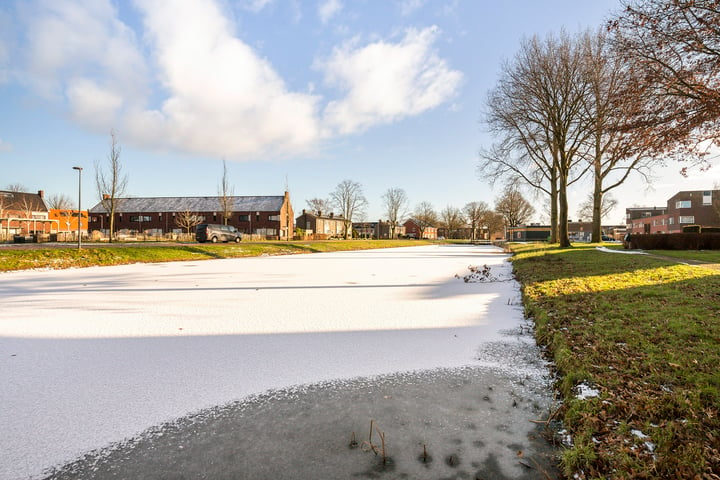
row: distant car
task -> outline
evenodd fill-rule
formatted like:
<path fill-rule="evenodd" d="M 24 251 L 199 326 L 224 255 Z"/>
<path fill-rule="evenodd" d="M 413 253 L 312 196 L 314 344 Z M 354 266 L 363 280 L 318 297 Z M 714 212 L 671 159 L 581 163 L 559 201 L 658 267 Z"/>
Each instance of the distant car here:
<path fill-rule="evenodd" d="M 601 238 L 603 242 L 607 242 L 615 240 L 605 235 L 602 235 Z"/>
<path fill-rule="evenodd" d="M 209 241 L 213 243 L 234 241 L 236 243 L 241 241 L 242 235 L 234 226 L 215 224 L 199 224 L 196 229 L 196 240 L 201 243 Z"/>

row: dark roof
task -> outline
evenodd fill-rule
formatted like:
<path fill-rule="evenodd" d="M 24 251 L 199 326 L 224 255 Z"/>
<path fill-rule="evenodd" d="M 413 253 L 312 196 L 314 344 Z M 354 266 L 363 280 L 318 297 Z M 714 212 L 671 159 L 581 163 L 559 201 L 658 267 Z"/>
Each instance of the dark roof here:
<path fill-rule="evenodd" d="M 0 191 L 0 202 L 2 205 L 3 210 L 13 210 L 22 211 L 29 208 L 31 211 L 40 212 L 47 212 L 48 209 L 42 197 L 39 193 L 32 193 L 5 191 Z"/>
<path fill-rule="evenodd" d="M 163 197 L 133 198 L 117 198 L 117 212 L 145 213 L 166 212 L 209 212 L 221 210 L 220 197 L 214 196 L 210 197 Z M 232 211 L 236 212 L 247 211 L 256 211 L 273 212 L 281 210 L 285 197 L 281 196 L 234 196 L 230 198 L 233 204 Z M 90 209 L 90 213 L 104 213 L 108 211 L 101 202 Z"/>

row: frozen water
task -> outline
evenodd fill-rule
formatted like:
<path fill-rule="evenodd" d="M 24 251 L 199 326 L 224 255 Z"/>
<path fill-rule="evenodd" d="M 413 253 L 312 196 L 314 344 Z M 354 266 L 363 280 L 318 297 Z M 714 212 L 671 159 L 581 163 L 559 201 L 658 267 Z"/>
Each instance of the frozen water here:
<path fill-rule="evenodd" d="M 289 412 L 295 401 L 306 405 L 322 398 L 304 391 L 325 384 L 327 393 L 350 394 L 364 381 L 382 383 L 406 371 L 423 386 L 414 397 L 401 387 L 391 396 L 417 403 L 424 400 L 442 407 L 451 396 L 444 383 L 431 382 L 427 372 L 479 369 L 474 375 L 494 375 L 494 382 L 519 390 L 519 385 L 534 385 L 532 395 L 541 398 L 526 416 L 537 418 L 546 401 L 542 399 L 544 366 L 528 357 L 524 345 L 534 348 L 527 336 L 507 334 L 524 326 L 522 311 L 514 304 L 520 292 L 516 282 L 465 283 L 457 277 L 467 272 L 467 265 L 486 264 L 499 276 L 511 275 L 507 257 L 494 247 L 445 245 L 355 252 L 45 271 L 12 272 L 0 275 L 0 365 L 3 381 L 0 391 L 0 426 L 0 479 L 31 478 L 93 450 L 119 442 L 153 437 L 143 432 L 167 422 L 192 423 L 212 412 L 245 412 L 259 407 L 256 399 L 275 391 L 273 409 Z M 488 456 L 509 472 L 517 466 L 516 452 L 505 444 L 505 455 Z M 526 439 L 534 426 L 525 417 L 512 427 L 514 438 Z M 274 428 L 268 414 L 259 425 L 245 424 L 247 428 Z M 352 422 L 369 421 L 372 409 L 359 414 Z M 293 422 L 305 434 L 313 428 L 312 423 Z M 338 424 L 339 430 L 361 429 L 362 425 Z M 378 418 L 390 435 L 393 421 Z M 333 404 L 324 410 L 347 416 Z M 349 390 L 328 388 L 347 384 Z M 530 393 L 515 393 L 529 399 Z"/>

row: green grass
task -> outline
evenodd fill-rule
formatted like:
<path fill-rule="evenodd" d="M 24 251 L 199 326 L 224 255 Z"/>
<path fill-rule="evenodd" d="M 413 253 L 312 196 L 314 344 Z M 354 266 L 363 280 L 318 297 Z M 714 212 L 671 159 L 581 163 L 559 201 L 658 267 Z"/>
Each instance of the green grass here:
<path fill-rule="evenodd" d="M 579 473 L 581 478 L 711 478 L 720 473 L 720 305 L 720 271 L 690 266 L 643 255 L 624 255 L 597 251 L 594 245 L 583 245 L 568 249 L 534 245 L 513 245 L 515 272 L 522 285 L 526 313 L 535 319 L 538 343 L 546 345 L 559 373 L 557 387 L 564 400 L 561 412 L 565 427 L 573 436 L 575 444 L 564 452 L 561 463 L 567 476 Z M 601 391 L 601 398 L 581 400 L 575 397 L 575 387 L 584 381 Z M 650 437 L 642 440 L 632 430 L 640 431 Z M 646 447 L 648 441 L 654 445 L 654 452 Z"/>
<path fill-rule="evenodd" d="M 220 244 L 115 244 L 101 247 L 87 246 L 81 249 L 72 248 L 0 249 L 0 271 L 6 271 L 45 268 L 57 269 L 79 267 L 116 265 L 134 263 L 148 263 L 246 257 L 266 255 L 277 255 L 370 249 L 422 245 L 428 242 L 411 240 L 360 240 L 344 241 L 285 242 L 256 242 Z"/>

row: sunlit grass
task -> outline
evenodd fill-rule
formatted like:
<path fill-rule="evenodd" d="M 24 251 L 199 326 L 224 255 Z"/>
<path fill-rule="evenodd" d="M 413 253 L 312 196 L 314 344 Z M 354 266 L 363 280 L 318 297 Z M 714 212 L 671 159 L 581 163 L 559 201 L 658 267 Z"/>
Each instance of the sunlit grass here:
<path fill-rule="evenodd" d="M 133 244 L 96 247 L 74 248 L 8 249 L 0 249 L 0 271 L 46 268 L 58 269 L 75 267 L 104 266 L 134 263 L 146 263 L 246 257 L 265 255 L 278 255 L 371 249 L 422 245 L 428 242 L 412 240 L 358 240 L 344 241 L 329 241 L 297 242 L 243 242 L 239 244 L 172 244 L 168 245 L 148 244 Z"/>
<path fill-rule="evenodd" d="M 720 457 L 717 440 L 720 429 L 720 315 L 720 272 L 641 255 L 627 255 L 598 251 L 591 244 L 562 249 L 546 245 L 520 245 L 511 247 L 518 252 L 513 261 L 517 276 L 522 282 L 526 312 L 535 319 L 537 340 L 546 347 L 559 372 L 557 387 L 564 397 L 564 425 L 579 441 L 562 456 L 565 473 L 570 476 L 582 470 L 581 478 L 692 478 L 720 472 Z M 601 393 L 601 399 L 583 400 L 575 399 L 575 387 L 582 382 L 594 385 Z M 632 430 L 650 436 L 642 441 Z M 653 447 L 653 452 L 645 445 L 649 441 Z"/>

